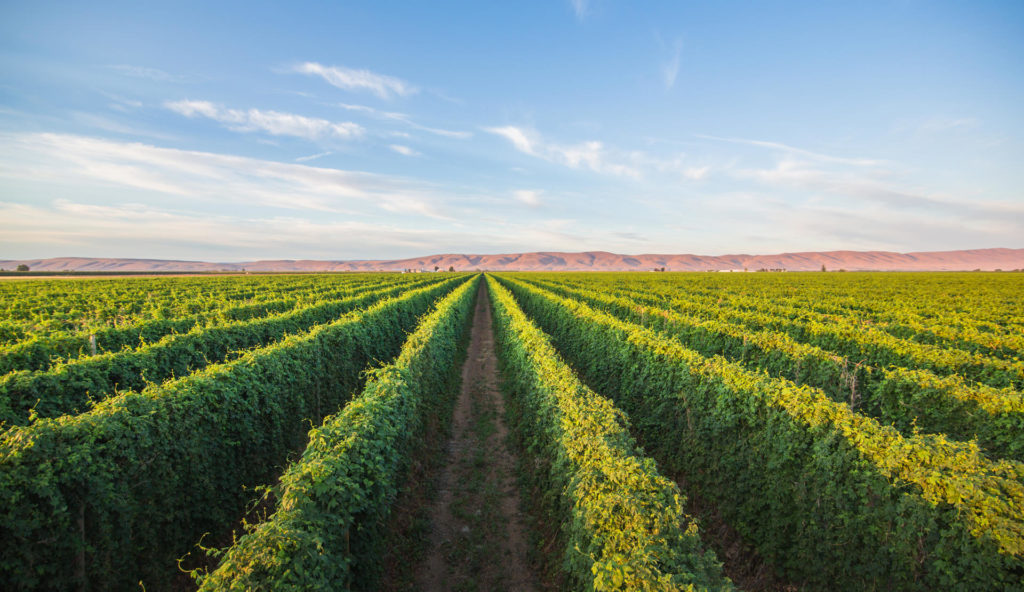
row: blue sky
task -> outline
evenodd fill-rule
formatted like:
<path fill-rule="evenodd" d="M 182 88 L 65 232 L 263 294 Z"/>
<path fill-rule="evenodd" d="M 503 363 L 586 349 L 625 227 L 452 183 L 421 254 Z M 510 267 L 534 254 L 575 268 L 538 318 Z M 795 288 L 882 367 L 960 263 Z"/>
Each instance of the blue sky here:
<path fill-rule="evenodd" d="M 451 2 L 283 3 L 6 2 L 0 8 L 0 258 L 71 256 L 176 258 L 234 261 L 268 258 L 354 259 L 403 257 L 445 252 L 492 253 L 542 250 L 722 254 L 844 249 L 914 251 L 1024 245 L 1024 2 L 647 2 L 554 0 L 510 3 Z"/>

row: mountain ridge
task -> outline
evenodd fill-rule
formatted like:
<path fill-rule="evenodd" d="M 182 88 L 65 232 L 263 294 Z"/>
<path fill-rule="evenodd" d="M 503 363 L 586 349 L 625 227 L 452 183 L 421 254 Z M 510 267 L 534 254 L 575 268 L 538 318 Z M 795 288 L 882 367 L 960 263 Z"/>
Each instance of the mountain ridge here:
<path fill-rule="evenodd" d="M 197 261 L 127 258 L 62 257 L 43 259 L 0 259 L 0 268 L 11 270 L 22 264 L 29 266 L 32 271 L 173 272 L 217 271 L 238 272 L 244 271 L 311 272 L 433 270 L 435 266 L 444 271 L 453 266 L 456 270 L 531 271 L 647 271 L 663 267 L 668 271 L 690 271 L 783 269 L 791 271 L 818 271 L 824 265 L 827 270 L 930 271 L 982 270 L 986 271 L 1024 269 L 1024 249 L 987 248 L 966 250 L 901 253 L 886 251 L 823 251 L 784 253 L 768 255 L 733 254 L 716 256 L 688 254 L 648 254 L 630 255 L 599 251 L 569 252 L 550 251 L 492 254 L 439 254 L 401 259 L 351 260 L 264 260 L 228 263 Z"/>

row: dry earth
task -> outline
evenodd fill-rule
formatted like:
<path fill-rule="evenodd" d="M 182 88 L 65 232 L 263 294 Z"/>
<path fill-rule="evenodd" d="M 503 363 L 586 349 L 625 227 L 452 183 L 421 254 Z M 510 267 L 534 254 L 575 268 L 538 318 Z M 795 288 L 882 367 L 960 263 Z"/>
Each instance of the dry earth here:
<path fill-rule="evenodd" d="M 426 591 L 459 590 L 493 590 L 526 591 L 535 590 L 536 586 L 528 559 L 528 545 L 515 477 L 516 458 L 506 443 L 507 430 L 503 416 L 503 403 L 497 382 L 497 360 L 495 356 L 491 313 L 484 283 L 481 282 L 468 354 L 462 373 L 462 386 L 452 420 L 452 435 L 447 447 L 446 465 L 441 475 L 438 496 L 430 508 L 430 549 L 424 561 L 417 567 L 415 576 L 418 589 Z"/>

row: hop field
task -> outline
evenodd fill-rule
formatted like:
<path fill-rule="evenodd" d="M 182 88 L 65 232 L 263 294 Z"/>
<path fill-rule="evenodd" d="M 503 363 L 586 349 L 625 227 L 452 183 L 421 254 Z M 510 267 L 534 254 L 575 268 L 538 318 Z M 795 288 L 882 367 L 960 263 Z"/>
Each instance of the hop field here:
<path fill-rule="evenodd" d="M 421 574 L 437 524 L 409 531 L 394 517 L 414 515 L 416 494 L 454 461 L 440 454 L 453 407 L 459 411 L 472 324 L 493 337 L 504 408 L 487 411 L 507 424 L 519 486 L 506 494 L 528 517 L 532 555 L 491 561 L 527 571 L 536 589 L 605 590 L 1010 590 L 1024 587 L 1024 277 L 1018 274 L 898 273 L 679 274 L 603 273 L 438 273 L 220 277 L 0 283 L 0 576 L 10 590 L 56 589 L 239 590 L 433 589 L 439 578 Z M 472 523 L 479 556 L 504 546 L 506 513 Z M 484 570 L 469 589 L 501 589 L 500 565 Z M 395 548 L 410 549 L 408 573 L 394 568 Z"/>

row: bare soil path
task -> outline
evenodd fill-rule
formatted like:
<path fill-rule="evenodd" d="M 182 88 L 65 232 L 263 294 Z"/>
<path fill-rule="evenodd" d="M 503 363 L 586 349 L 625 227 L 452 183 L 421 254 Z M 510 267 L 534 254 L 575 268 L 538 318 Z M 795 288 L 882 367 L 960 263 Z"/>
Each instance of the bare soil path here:
<path fill-rule="evenodd" d="M 424 560 L 416 567 L 415 576 L 418 589 L 430 592 L 489 590 L 531 591 L 537 589 L 532 568 L 528 559 L 528 543 L 515 479 L 516 459 L 506 442 L 507 428 L 503 418 L 504 406 L 498 383 L 497 359 L 495 355 L 491 313 L 485 282 L 481 282 L 467 358 L 462 370 L 462 387 L 454 411 L 445 467 L 441 473 L 437 497 L 430 507 L 430 548 Z"/>

